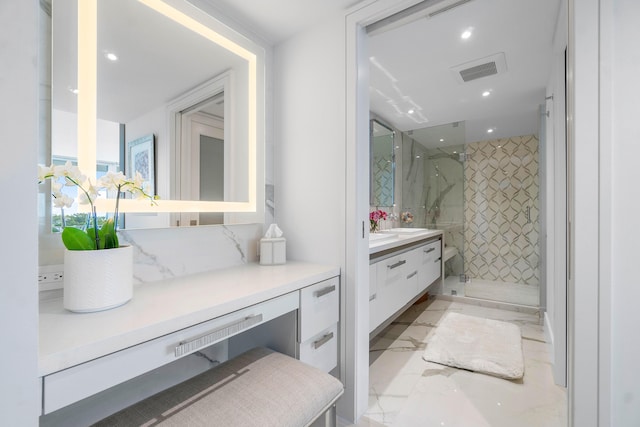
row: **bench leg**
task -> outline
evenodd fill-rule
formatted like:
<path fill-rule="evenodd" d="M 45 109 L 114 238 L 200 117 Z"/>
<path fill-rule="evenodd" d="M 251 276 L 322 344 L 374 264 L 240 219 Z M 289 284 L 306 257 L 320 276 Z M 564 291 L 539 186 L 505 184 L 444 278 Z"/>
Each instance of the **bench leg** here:
<path fill-rule="evenodd" d="M 310 427 L 336 427 L 336 407 L 337 406 L 333 405 L 313 422 Z"/>

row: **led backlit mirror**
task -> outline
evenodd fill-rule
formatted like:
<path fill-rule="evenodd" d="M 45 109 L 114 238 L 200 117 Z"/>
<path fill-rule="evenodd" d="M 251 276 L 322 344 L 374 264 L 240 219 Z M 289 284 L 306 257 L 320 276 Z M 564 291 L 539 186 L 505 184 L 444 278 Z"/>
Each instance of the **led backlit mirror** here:
<path fill-rule="evenodd" d="M 264 222 L 264 48 L 242 36 L 206 12 L 183 0 L 53 0 L 53 65 L 52 98 L 54 129 L 57 106 L 72 104 L 72 127 L 76 126 L 78 167 L 88 176 L 96 176 L 96 165 L 102 164 L 103 122 L 115 123 L 122 157 L 130 160 L 122 169 L 127 175 L 131 170 L 132 149 L 145 156 L 141 165 L 153 168 L 154 188 L 160 198 L 156 206 L 151 206 L 148 201 L 120 200 L 120 212 L 189 213 L 212 212 L 224 213 L 213 223 Z M 66 73 L 56 68 L 56 57 L 77 43 L 77 62 L 71 54 Z M 77 26 L 72 42 L 56 43 L 56 31 L 63 25 Z M 99 211 L 112 211 L 114 199 L 99 199 L 96 204 Z M 215 190 L 201 188 L 201 180 L 219 180 Z M 200 160 L 200 153 L 215 152 L 211 160 Z M 66 74 L 72 81 L 66 84 L 58 79 Z M 193 134 L 196 142 L 185 142 Z M 56 21 L 62 16 L 72 22 Z"/>

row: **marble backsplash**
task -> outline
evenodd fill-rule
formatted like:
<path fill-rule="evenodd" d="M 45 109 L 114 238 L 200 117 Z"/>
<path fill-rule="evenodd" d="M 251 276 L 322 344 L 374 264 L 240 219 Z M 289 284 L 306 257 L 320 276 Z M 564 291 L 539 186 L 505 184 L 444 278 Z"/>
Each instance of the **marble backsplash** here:
<path fill-rule="evenodd" d="M 147 283 L 212 270 L 258 261 L 257 250 L 258 242 L 263 234 L 263 224 L 243 224 L 241 225 L 220 225 L 189 227 L 177 227 L 154 229 L 123 230 L 119 232 L 120 243 L 132 245 L 134 249 L 134 283 Z M 50 235 L 40 241 L 40 265 L 63 265 L 64 249 L 59 235 Z"/>

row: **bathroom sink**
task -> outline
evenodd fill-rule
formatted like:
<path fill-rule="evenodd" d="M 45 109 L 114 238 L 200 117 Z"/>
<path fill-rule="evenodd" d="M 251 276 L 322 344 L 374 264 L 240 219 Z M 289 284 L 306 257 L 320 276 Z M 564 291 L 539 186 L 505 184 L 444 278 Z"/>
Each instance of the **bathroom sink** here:
<path fill-rule="evenodd" d="M 411 234 L 425 232 L 430 231 L 429 229 L 425 228 L 392 228 L 390 229 L 383 230 L 380 232 L 384 233 L 403 234 Z"/>
<path fill-rule="evenodd" d="M 370 233 L 369 236 L 369 241 L 372 242 L 378 242 L 386 240 L 389 240 L 394 238 L 398 236 L 395 234 L 385 232 L 383 233 Z"/>

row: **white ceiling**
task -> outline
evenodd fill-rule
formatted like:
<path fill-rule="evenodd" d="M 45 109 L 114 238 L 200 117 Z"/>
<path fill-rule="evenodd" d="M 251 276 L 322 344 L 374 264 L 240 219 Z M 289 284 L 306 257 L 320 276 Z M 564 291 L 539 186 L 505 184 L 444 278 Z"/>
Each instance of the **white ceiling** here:
<path fill-rule="evenodd" d="M 371 110 L 401 130 L 413 130 L 464 121 L 467 142 L 519 135 L 539 133 L 539 106 L 545 103 L 545 88 L 549 78 L 552 61 L 552 43 L 559 4 L 559 0 L 472 0 L 448 11 L 431 17 L 420 17 L 400 27 L 370 35 L 370 86 Z M 503 52 L 506 62 L 506 72 L 463 83 L 450 68 Z M 463 31 L 472 28 L 472 36 L 464 41 L 460 36 Z M 491 91 L 488 97 L 481 96 L 484 91 Z M 437 5 L 425 11 L 433 12 Z M 489 128 L 495 130 L 490 134 L 486 133 Z"/>
<path fill-rule="evenodd" d="M 97 108 L 98 118 L 119 123 L 126 123 L 161 106 L 208 80 L 230 69 L 246 67 L 246 62 L 236 55 L 161 15 L 138 1 L 126 0 L 106 0 L 98 2 L 98 15 Z M 72 112 L 76 110 L 77 98 L 71 91 L 76 88 L 77 77 L 76 34 L 77 9 L 75 0 L 52 0 L 52 54 L 52 100 L 54 108 Z M 110 61 L 103 55 L 108 52 L 118 55 L 118 61 Z"/>
<path fill-rule="evenodd" d="M 554 30 L 560 0 L 472 0 L 456 8 L 429 18 L 416 15 L 370 34 L 370 86 L 371 110 L 398 129 L 406 131 L 464 121 L 467 142 L 498 137 L 537 133 L 539 128 L 538 107 L 545 102 L 545 88 L 550 71 Z M 226 52 L 211 45 L 202 46 L 203 41 L 189 34 L 177 35 L 156 21 L 161 18 L 153 13 L 141 18 L 132 8 L 140 9 L 138 2 L 109 0 L 100 4 L 110 7 L 109 21 L 117 38 L 99 37 L 113 46 L 136 47 L 126 40 L 140 40 L 140 55 L 123 52 L 116 66 L 104 60 L 101 69 L 117 77 L 98 82 L 106 100 L 120 93 L 138 95 L 124 104 L 114 101 L 100 105 L 104 118 L 124 123 L 137 113 L 174 97 L 228 67 L 235 59 Z M 209 3 L 272 44 L 277 44 L 305 29 L 356 4 L 360 0 L 191 0 Z M 460 84 L 449 68 L 500 52 L 504 53 L 507 69 L 504 73 Z M 75 82 L 74 57 L 63 61 L 53 61 L 54 76 L 68 75 Z M 73 85 L 60 83 L 53 87 L 55 100 L 67 99 L 74 103 L 76 98 L 68 91 Z M 73 15 L 62 14 L 54 32 L 71 28 Z M 438 3 L 422 11 L 422 15 L 454 0 L 427 0 L 426 4 Z M 461 31 L 471 27 L 473 36 L 467 40 L 460 39 Z M 54 18 L 61 5 L 72 0 L 54 0 Z M 181 36 L 192 37 L 188 42 L 174 42 Z M 54 46 L 54 59 L 65 57 L 56 54 L 61 46 Z M 486 99 L 480 95 L 485 89 L 492 92 Z M 217 61 L 225 56 L 225 65 L 222 69 Z M 489 137 L 485 131 L 490 127 L 496 130 Z M 178 54 L 182 55 L 180 60 L 166 60 Z M 434 130 L 415 134 L 437 134 Z M 415 110 L 413 115 L 407 113 L 410 107 Z"/>
<path fill-rule="evenodd" d="M 393 29 L 370 34 L 370 56 L 376 59 L 370 63 L 371 110 L 402 131 L 434 127 L 455 122 L 464 122 L 467 142 L 526 134 L 537 134 L 539 129 L 539 106 L 545 103 L 545 90 L 552 61 L 552 44 L 560 0 L 472 0 L 448 11 L 429 18 L 423 16 L 456 0 L 426 0 L 424 4 L 432 4 L 419 14 L 396 22 Z M 359 2 L 355 0 L 216 0 L 215 4 L 224 12 L 248 24 L 261 36 L 275 44 L 324 19 Z M 461 84 L 449 68 L 502 52 L 506 61 L 506 72 Z M 438 134 L 437 129 L 447 130 L 448 125 L 428 131 L 415 132 L 413 136 Z M 459 35 L 467 28 L 472 28 L 472 37 L 463 41 Z M 486 89 L 492 93 L 487 99 L 480 96 Z M 407 113 L 410 107 L 417 111 L 412 116 Z M 495 129 L 493 133 L 487 134 L 489 128 Z"/>
<path fill-rule="evenodd" d="M 347 9 L 362 0 L 204 0 L 228 16 L 240 22 L 274 46 L 313 25 L 327 19 L 331 16 Z"/>

